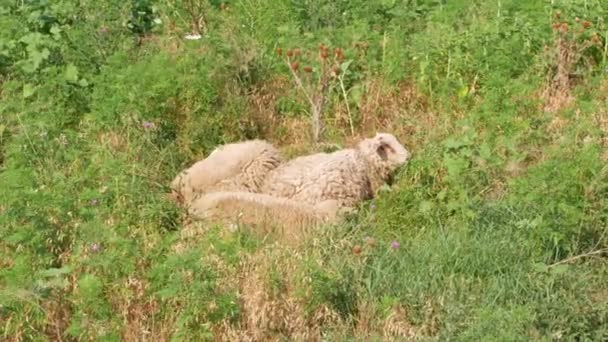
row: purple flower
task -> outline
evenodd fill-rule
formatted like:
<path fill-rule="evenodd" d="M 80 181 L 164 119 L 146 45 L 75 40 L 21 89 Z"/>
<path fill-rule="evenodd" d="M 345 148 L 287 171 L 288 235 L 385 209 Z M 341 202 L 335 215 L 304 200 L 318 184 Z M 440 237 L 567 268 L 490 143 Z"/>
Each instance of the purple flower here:
<path fill-rule="evenodd" d="M 97 243 L 93 243 L 90 247 L 90 251 L 94 253 L 96 253 L 100 251 L 101 250 L 101 246 Z"/>
<path fill-rule="evenodd" d="M 143 128 L 146 129 L 151 129 L 155 127 L 154 123 L 147 121 L 146 121 L 142 123 Z"/>
<path fill-rule="evenodd" d="M 94 206 L 98 204 L 98 200 L 96 199 L 92 199 L 90 202 L 90 204 Z"/>
<path fill-rule="evenodd" d="M 100 26 L 99 32 L 100 34 L 104 34 L 108 33 L 109 30 L 108 29 L 106 26 L 102 26 L 101 28 Z"/>
<path fill-rule="evenodd" d="M 391 247 L 392 249 L 396 249 L 400 248 L 400 243 L 396 241 L 392 241 L 391 243 Z"/>

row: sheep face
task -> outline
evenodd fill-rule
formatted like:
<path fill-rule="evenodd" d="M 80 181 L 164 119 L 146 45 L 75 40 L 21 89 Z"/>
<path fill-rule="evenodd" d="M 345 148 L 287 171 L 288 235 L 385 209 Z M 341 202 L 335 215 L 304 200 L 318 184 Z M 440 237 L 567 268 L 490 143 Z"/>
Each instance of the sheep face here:
<path fill-rule="evenodd" d="M 383 171 L 387 176 L 396 170 L 401 166 L 407 163 L 411 156 L 411 154 L 397 139 L 394 135 L 387 133 L 377 133 L 373 138 L 365 139 L 359 143 L 358 148 L 363 154 L 374 166 Z"/>

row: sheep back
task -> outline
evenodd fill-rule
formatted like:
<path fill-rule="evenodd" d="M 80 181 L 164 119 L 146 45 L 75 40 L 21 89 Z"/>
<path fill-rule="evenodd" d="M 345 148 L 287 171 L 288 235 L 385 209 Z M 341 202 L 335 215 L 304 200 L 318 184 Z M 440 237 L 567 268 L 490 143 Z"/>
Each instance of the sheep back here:
<path fill-rule="evenodd" d="M 262 192 L 303 202 L 313 204 L 328 200 L 336 200 L 343 207 L 352 207 L 364 200 L 371 199 L 380 185 L 388 181 L 393 172 L 409 159 L 409 153 L 397 140 L 394 136 L 386 133 L 378 133 L 375 137 L 361 141 L 355 148 L 341 150 L 331 153 L 320 153 L 296 158 L 278 167 L 270 172 L 262 187 Z"/>
<path fill-rule="evenodd" d="M 220 146 L 206 158 L 197 162 L 177 175 L 171 183 L 171 188 L 175 198 L 182 204 L 189 204 L 197 196 L 201 194 L 216 191 L 242 191 L 257 192 L 267 174 L 282 162 L 283 158 L 278 150 L 268 142 L 261 140 L 252 140 Z"/>
<path fill-rule="evenodd" d="M 262 188 L 262 192 L 276 196 L 284 197 L 313 205 L 326 200 L 336 200 L 342 206 L 352 206 L 358 201 L 369 198 L 370 190 L 366 175 L 365 166 L 354 150 L 342 150 L 330 154 L 322 153 L 296 158 L 277 168 L 270 173 Z"/>

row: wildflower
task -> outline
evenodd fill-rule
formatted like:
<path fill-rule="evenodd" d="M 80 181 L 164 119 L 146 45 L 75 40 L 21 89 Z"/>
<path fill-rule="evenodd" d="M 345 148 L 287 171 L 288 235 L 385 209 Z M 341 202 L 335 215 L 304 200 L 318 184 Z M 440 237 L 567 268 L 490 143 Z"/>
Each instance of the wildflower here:
<path fill-rule="evenodd" d="M 563 33 L 567 33 L 568 31 L 568 24 L 565 22 L 561 24 L 561 28 L 560 29 Z"/>
<path fill-rule="evenodd" d="M 292 62 L 291 65 L 292 70 L 297 71 L 299 67 L 299 64 L 296 60 L 295 62 Z"/>
<path fill-rule="evenodd" d="M 400 243 L 396 241 L 392 241 L 391 243 L 391 247 L 392 249 L 396 249 L 400 248 Z"/>
<path fill-rule="evenodd" d="M 146 121 L 142 123 L 142 127 L 145 129 L 151 129 L 155 127 L 154 123 L 147 121 Z"/>
<path fill-rule="evenodd" d="M 198 40 L 202 38 L 203 37 L 199 34 L 193 33 L 194 34 L 189 34 L 184 37 L 185 39 L 190 40 Z"/>
<path fill-rule="evenodd" d="M 582 22 L 582 26 L 585 28 L 590 28 L 592 25 L 592 23 L 586 20 Z"/>
<path fill-rule="evenodd" d="M 290 49 L 289 49 L 286 54 L 287 54 L 288 57 L 292 57 L 293 55 L 293 51 Z"/>
<path fill-rule="evenodd" d="M 58 141 L 61 145 L 66 146 L 68 145 L 68 141 L 66 136 L 64 135 L 66 134 L 61 133 L 58 139 Z"/>
<path fill-rule="evenodd" d="M 91 248 L 89 248 L 91 252 L 96 253 L 100 251 L 101 251 L 101 248 L 100 244 L 96 243 L 94 243 L 89 247 Z"/>
<path fill-rule="evenodd" d="M 295 48 L 293 52 L 295 56 L 299 56 L 301 53 L 301 49 L 299 48 Z"/>
<path fill-rule="evenodd" d="M 353 254 L 357 255 L 361 254 L 362 250 L 361 246 L 357 245 L 356 245 L 354 246 L 353 246 L 351 250 Z"/>
<path fill-rule="evenodd" d="M 96 206 L 98 204 L 98 200 L 96 199 L 92 199 L 90 202 L 90 203 L 92 206 Z"/>
<path fill-rule="evenodd" d="M 311 66 L 305 66 L 303 69 L 305 72 L 310 73 L 314 70 L 313 69 Z"/>
<path fill-rule="evenodd" d="M 328 53 L 327 49 L 322 49 L 321 54 L 320 52 L 320 57 L 323 59 L 327 59 L 328 55 Z"/>
<path fill-rule="evenodd" d="M 282 54 L 282 48 L 278 47 L 277 49 L 276 47 L 276 52 L 278 56 L 281 56 Z"/>
<path fill-rule="evenodd" d="M 106 26 L 102 26 L 101 28 L 100 26 L 99 33 L 101 34 L 105 34 L 109 32 L 109 30 Z"/>
<path fill-rule="evenodd" d="M 220 10 L 225 10 L 226 6 L 225 8 L 225 3 L 221 2 L 223 3 L 220 3 Z"/>

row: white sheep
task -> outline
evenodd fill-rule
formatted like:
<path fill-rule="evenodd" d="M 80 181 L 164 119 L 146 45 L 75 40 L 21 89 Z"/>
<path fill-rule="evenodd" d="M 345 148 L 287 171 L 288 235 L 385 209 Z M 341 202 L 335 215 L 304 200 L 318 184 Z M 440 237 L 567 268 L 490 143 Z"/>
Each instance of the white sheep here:
<path fill-rule="evenodd" d="M 384 133 L 378 133 L 373 137 L 359 142 L 355 148 L 341 150 L 331 153 L 319 153 L 307 156 L 299 157 L 281 165 L 270 172 L 261 188 L 261 192 L 267 194 L 313 205 L 329 200 L 337 201 L 340 208 L 353 208 L 361 201 L 373 198 L 380 186 L 390 181 L 395 171 L 409 160 L 411 154 L 392 134 Z"/>
<path fill-rule="evenodd" d="M 171 183 L 172 198 L 183 205 L 188 206 L 198 196 L 205 193 L 220 191 L 237 191 L 258 192 L 263 181 L 269 172 L 278 166 L 284 160 L 279 151 L 271 144 L 263 140 L 250 140 L 225 145 L 218 147 L 206 158 L 197 162 L 177 175 Z"/>
<path fill-rule="evenodd" d="M 193 219 L 219 223 L 235 227 L 242 226 L 258 233 L 274 233 L 284 237 L 293 237 L 306 231 L 309 227 L 321 224 L 334 223 L 340 218 L 340 208 L 337 200 L 329 200 L 312 205 L 288 199 L 260 193 L 242 192 L 212 192 L 200 196 L 194 200 L 187 211 Z"/>

